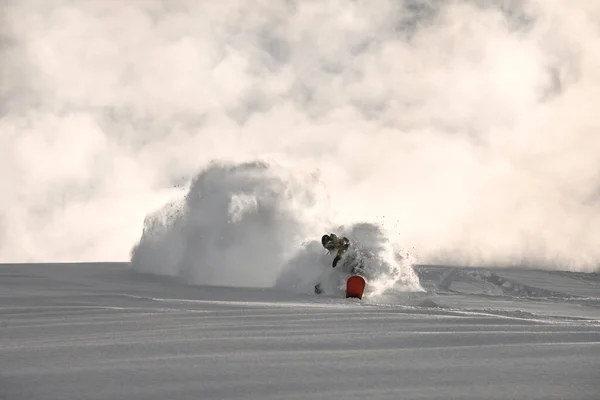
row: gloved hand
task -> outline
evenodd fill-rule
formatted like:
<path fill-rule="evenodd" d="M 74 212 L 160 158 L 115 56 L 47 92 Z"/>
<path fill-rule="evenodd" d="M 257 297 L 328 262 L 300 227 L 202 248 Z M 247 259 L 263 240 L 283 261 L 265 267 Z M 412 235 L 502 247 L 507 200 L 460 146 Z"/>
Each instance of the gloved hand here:
<path fill-rule="evenodd" d="M 338 262 L 340 261 L 341 257 L 340 255 L 336 255 L 336 256 L 333 261 L 332 266 L 332 268 L 335 268 Z"/>

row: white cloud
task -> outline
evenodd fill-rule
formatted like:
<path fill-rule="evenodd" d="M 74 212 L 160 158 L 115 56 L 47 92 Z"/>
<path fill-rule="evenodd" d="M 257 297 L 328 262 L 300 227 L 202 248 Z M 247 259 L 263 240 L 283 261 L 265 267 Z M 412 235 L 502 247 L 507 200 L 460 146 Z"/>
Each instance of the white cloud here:
<path fill-rule="evenodd" d="M 124 259 L 140 234 L 143 216 L 155 208 L 174 182 L 193 177 L 210 159 L 225 158 L 237 161 L 276 155 L 294 170 L 320 169 L 339 222 L 382 219 L 399 233 L 404 245 L 417 249 L 420 261 L 451 261 L 468 263 L 542 262 L 575 268 L 594 268 L 600 261 L 600 238 L 600 120 L 594 107 L 600 90 L 600 7 L 593 2 L 413 1 L 354 2 L 232 1 L 225 2 L 159 1 L 104 2 L 91 0 L 45 2 L 4 0 L 1 36 L 0 137 L 0 199 L 1 211 L 0 261 Z"/>

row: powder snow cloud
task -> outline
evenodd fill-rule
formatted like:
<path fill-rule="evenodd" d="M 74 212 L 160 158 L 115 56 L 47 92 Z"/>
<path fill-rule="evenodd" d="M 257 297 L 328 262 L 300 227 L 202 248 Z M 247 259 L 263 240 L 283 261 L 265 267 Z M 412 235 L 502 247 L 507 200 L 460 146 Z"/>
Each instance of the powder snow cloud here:
<path fill-rule="evenodd" d="M 515 263 L 588 270 L 598 267 L 600 256 L 600 118 L 595 108 L 600 90 L 600 5 L 590 1 L 379 1 L 249 1 L 201 2 L 188 0 L 108 2 L 96 0 L 0 1 L 0 261 L 125 260 L 141 232 L 144 217 L 173 197 L 211 161 L 277 160 L 298 176 L 317 173 L 332 202 L 328 217 L 340 222 L 375 221 L 396 232 L 403 245 L 414 248 L 420 261 L 494 265 Z"/>

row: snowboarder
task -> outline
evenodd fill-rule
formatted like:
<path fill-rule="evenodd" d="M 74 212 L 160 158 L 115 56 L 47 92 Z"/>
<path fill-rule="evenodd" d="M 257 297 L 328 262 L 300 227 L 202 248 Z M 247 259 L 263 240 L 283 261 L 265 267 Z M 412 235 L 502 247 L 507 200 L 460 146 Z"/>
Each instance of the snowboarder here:
<path fill-rule="evenodd" d="M 332 268 L 335 268 L 342 256 L 345 251 L 349 248 L 350 242 L 348 238 L 344 237 L 340 238 L 336 235 L 332 233 L 330 235 L 326 234 L 322 236 L 321 242 L 324 248 L 328 250 L 329 252 L 336 251 L 337 253 L 333 260 L 332 264 Z M 315 293 L 318 294 L 323 293 L 319 282 L 314 288 Z"/>
<path fill-rule="evenodd" d="M 337 253 L 333 260 L 332 264 L 332 268 L 335 268 L 337 264 L 340 260 L 344 252 L 349 248 L 350 242 L 347 237 L 339 238 L 334 234 L 332 233 L 328 235 L 326 234 L 322 236 L 321 242 L 324 248 L 330 252 L 337 251 Z"/>

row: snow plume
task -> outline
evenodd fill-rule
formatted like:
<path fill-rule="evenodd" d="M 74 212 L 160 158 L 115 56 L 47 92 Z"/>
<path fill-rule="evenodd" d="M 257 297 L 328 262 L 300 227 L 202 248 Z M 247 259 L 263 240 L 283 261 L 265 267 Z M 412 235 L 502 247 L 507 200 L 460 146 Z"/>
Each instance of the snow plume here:
<path fill-rule="evenodd" d="M 132 262 L 135 271 L 183 277 L 190 282 L 213 285 L 254 286 L 263 287 L 270 286 L 285 260 L 286 255 L 294 249 L 307 233 L 302 224 L 302 210 L 310 209 L 316 202 L 315 194 L 299 185 L 296 192 L 289 181 L 285 182 L 263 163 L 244 163 L 237 165 L 214 163 L 194 179 L 183 203 L 172 203 L 147 218 L 141 242 L 133 249 Z"/>
<path fill-rule="evenodd" d="M 371 223 L 357 223 L 349 226 L 339 226 L 326 232 L 334 232 L 340 237 L 347 237 L 351 244 L 333 270 L 332 263 L 335 254 L 325 254 L 319 238 L 308 241 L 300 248 L 286 264 L 282 272 L 277 279 L 275 287 L 302 293 L 312 293 L 317 282 L 325 294 L 339 294 L 345 292 L 347 278 L 351 275 L 357 273 L 364 277 L 368 283 L 365 294 L 366 297 L 375 297 L 392 288 L 403 291 L 418 291 L 422 289 L 413 268 L 414 258 L 397 244 L 382 227 Z"/>
<path fill-rule="evenodd" d="M 272 164 L 254 162 L 237 164 L 213 163 L 196 177 L 183 201 L 171 203 L 147 218 L 142 237 L 132 253 L 133 268 L 137 272 L 176 276 L 197 284 L 231 286 L 279 287 L 284 289 L 297 288 L 304 282 L 313 282 L 302 286 L 302 291 L 312 290 L 319 274 L 331 271 L 332 255 L 327 255 L 320 242 L 321 233 L 327 232 L 327 196 L 319 188 L 317 176 L 311 174 L 303 179 L 291 175 L 282 168 Z M 335 231 L 352 239 L 352 254 L 364 269 L 366 277 L 373 283 L 373 291 L 378 293 L 400 281 L 412 290 L 419 287 L 411 266 L 392 247 L 381 229 L 371 224 L 356 224 L 347 229 L 339 228 Z"/>
<path fill-rule="evenodd" d="M 330 197 L 332 222 L 345 226 L 364 221 L 383 225 L 403 245 L 415 250 L 419 262 L 489 265 L 521 264 L 592 271 L 600 264 L 600 121 L 595 107 L 600 89 L 600 3 L 596 1 L 499 0 L 267 1 L 202 1 L 0 0 L 0 261 L 124 260 L 139 236 L 145 215 L 170 199 L 212 160 L 242 161 L 275 157 L 293 170 L 317 169 Z M 232 204 L 233 222 L 257 205 L 243 195 Z"/>

